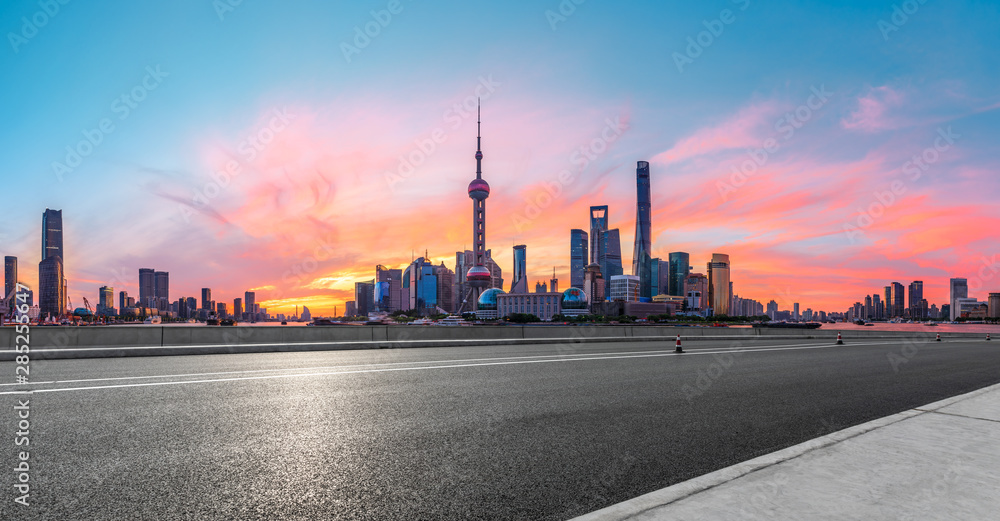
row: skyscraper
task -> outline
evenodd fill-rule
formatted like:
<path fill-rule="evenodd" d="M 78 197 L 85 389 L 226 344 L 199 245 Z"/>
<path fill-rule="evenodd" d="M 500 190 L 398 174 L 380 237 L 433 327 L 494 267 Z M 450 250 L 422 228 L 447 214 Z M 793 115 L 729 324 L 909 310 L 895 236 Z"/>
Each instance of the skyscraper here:
<path fill-rule="evenodd" d="M 389 313 L 399 310 L 410 309 L 407 307 L 403 307 L 402 276 L 402 269 L 390 269 L 378 264 L 376 270 L 375 305 L 378 311 Z"/>
<path fill-rule="evenodd" d="M 169 272 L 156 271 L 154 274 L 154 295 L 159 301 L 169 300 Z"/>
<path fill-rule="evenodd" d="M 357 304 L 357 313 L 361 316 L 368 315 L 368 313 L 375 311 L 374 306 L 374 295 L 375 283 L 373 279 L 372 281 L 362 282 L 355 282 L 355 301 Z"/>
<path fill-rule="evenodd" d="M 886 304 L 887 308 L 891 308 L 891 317 L 903 317 L 905 308 L 905 290 L 903 284 L 896 282 L 892 282 L 889 287 L 890 291 L 890 299 Z"/>
<path fill-rule="evenodd" d="M 114 291 L 113 287 L 103 286 L 99 290 L 99 298 L 97 310 L 97 315 L 115 315 L 114 302 Z"/>
<path fill-rule="evenodd" d="M 139 268 L 139 304 L 142 306 L 151 306 L 151 299 L 156 298 L 155 270 L 148 268 Z"/>
<path fill-rule="evenodd" d="M 233 317 L 238 320 L 242 319 L 243 311 L 243 298 L 235 298 L 233 308 Z"/>
<path fill-rule="evenodd" d="M 39 265 L 39 304 L 42 316 L 62 316 L 66 310 L 66 281 L 64 275 L 64 264 L 62 211 L 46 209 L 43 214 L 42 233 L 42 260 Z"/>
<path fill-rule="evenodd" d="M 0 295 L 0 300 L 2 300 L 15 291 L 18 280 L 17 265 L 17 258 L 13 256 L 6 256 L 4 259 L 4 290 L 2 295 Z M 6 312 L 11 312 L 15 306 L 16 300 L 12 299 L 10 303 L 10 308 L 2 311 Z"/>
<path fill-rule="evenodd" d="M 53 255 L 39 262 L 39 305 L 42 318 L 63 316 L 66 309 L 66 299 L 62 258 L 57 255 Z"/>
<path fill-rule="evenodd" d="M 712 308 L 715 315 L 728 315 L 730 302 L 730 261 L 728 255 L 715 253 L 707 266 L 708 272 L 709 294 L 709 304 Z"/>
<path fill-rule="evenodd" d="M 201 293 L 201 309 L 212 311 L 213 310 L 211 292 L 211 288 L 202 288 Z"/>
<path fill-rule="evenodd" d="M 623 266 L 621 252 L 621 245 L 619 229 L 613 229 L 611 230 L 604 230 L 601 234 L 601 256 L 598 262 L 601 268 L 602 277 L 609 281 L 611 276 L 623 275 Z"/>
<path fill-rule="evenodd" d="M 962 298 L 968 298 L 968 283 L 966 278 L 952 278 L 949 283 L 950 291 L 950 320 L 954 321 L 957 317 L 961 316 L 961 309 L 956 300 Z"/>
<path fill-rule="evenodd" d="M 511 288 L 509 293 L 528 293 L 528 288 L 526 272 L 526 245 L 517 245 L 513 247 L 513 272 Z"/>
<path fill-rule="evenodd" d="M 47 208 L 43 213 L 42 234 L 42 254 L 41 259 L 44 260 L 52 256 L 58 256 L 65 262 L 63 247 L 63 231 L 62 210 L 52 210 Z"/>
<path fill-rule="evenodd" d="M 474 266 L 470 267 L 466 275 L 466 279 L 470 288 L 470 296 L 464 300 L 472 305 L 471 310 L 475 310 L 479 297 L 483 290 L 489 286 L 492 281 L 493 275 L 486 266 L 486 200 L 490 194 L 489 184 L 482 177 L 482 164 L 483 154 L 481 150 L 481 107 L 477 119 L 477 151 L 475 155 L 477 163 L 476 179 L 469 184 L 468 191 L 469 196 L 473 201 L 473 220 Z M 461 311 L 469 311 L 468 308 Z"/>
<path fill-rule="evenodd" d="M 248 315 L 247 319 L 255 321 L 256 320 L 255 313 L 256 306 L 255 297 L 255 292 L 251 291 L 246 291 L 244 297 L 244 304 L 245 308 L 244 312 Z"/>
<path fill-rule="evenodd" d="M 609 222 L 608 206 L 590 206 L 590 256 L 588 264 L 595 263 L 602 265 L 602 271 L 606 251 L 604 247 L 603 233 L 607 231 Z"/>
<path fill-rule="evenodd" d="M 668 294 L 675 296 L 684 296 L 684 280 L 690 272 L 690 257 L 688 253 L 684 252 L 671 252 L 669 255 L 669 283 Z"/>
<path fill-rule="evenodd" d="M 583 289 L 585 270 L 590 261 L 588 245 L 588 232 L 578 229 L 571 229 L 571 249 L 570 284 L 573 288 Z"/>
<path fill-rule="evenodd" d="M 651 265 L 651 205 L 650 184 L 649 163 L 645 161 L 638 161 L 636 173 L 637 191 L 636 222 L 632 273 L 640 278 L 640 297 L 650 298 L 652 272 Z"/>
<path fill-rule="evenodd" d="M 926 310 L 923 306 L 927 303 L 923 299 L 923 281 L 913 281 L 909 286 L 909 296 L 908 305 L 910 317 L 918 319 L 926 318 Z"/>

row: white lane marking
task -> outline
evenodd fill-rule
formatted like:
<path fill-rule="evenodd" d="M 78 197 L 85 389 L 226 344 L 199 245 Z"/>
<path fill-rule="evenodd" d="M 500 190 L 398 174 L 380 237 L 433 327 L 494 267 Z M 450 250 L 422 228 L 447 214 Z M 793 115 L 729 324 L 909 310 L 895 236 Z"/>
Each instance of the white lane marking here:
<path fill-rule="evenodd" d="M 386 368 L 310 373 L 304 373 L 197 380 L 186 380 L 166 382 L 155 382 L 68 388 L 35 389 L 32 393 L 63 392 L 125 388 L 225 382 L 325 376 L 386 372 L 415 371 L 437 369 L 459 368 L 561 362 L 605 360 L 660 357 L 671 356 L 692 356 L 733 353 L 732 349 L 714 351 L 693 351 L 685 354 L 669 353 L 660 353 L 622 356 L 592 356 L 577 358 L 572 358 L 537 360 L 538 359 L 482 363 L 413 367 Z M 815 346 L 784 347 L 746 350 L 741 350 L 740 353 L 750 353 L 791 350 L 827 349 L 843 346 L 824 344 Z M 21 390 L 10 392 L 0 392 L 0 395 L 13 394 L 22 394 Z M 880 345 L 882 344 L 851 344 L 852 346 L 869 345 Z"/>
<path fill-rule="evenodd" d="M 401 365 L 428 364 L 439 363 L 443 364 L 453 363 L 544 358 L 594 356 L 641 354 L 654 353 L 674 353 L 674 349 L 654 350 L 594 353 L 514 356 L 502 357 L 463 359 L 395 362 L 361 364 L 352 364 L 295 368 L 282 368 L 255 370 L 231 371 L 179 374 L 134 376 L 66 380 L 34 381 L 27 384 L 9 383 L 0 383 L 0 386 L 58 384 L 90 382 L 144 379 L 181 377 L 191 377 L 232 374 L 246 374 L 287 371 L 313 371 L 327 369 L 339 369 L 357 367 L 375 367 Z M 732 351 L 737 350 L 747 350 L 777 347 L 796 347 L 826 345 L 822 344 L 811 343 L 807 344 L 787 344 L 764 346 L 735 346 L 728 348 Z"/>

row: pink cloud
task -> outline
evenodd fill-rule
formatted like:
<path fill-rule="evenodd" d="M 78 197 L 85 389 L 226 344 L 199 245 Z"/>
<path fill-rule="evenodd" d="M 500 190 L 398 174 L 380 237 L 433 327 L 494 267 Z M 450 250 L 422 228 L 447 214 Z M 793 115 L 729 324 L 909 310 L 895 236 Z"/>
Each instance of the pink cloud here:
<path fill-rule="evenodd" d="M 651 163 L 669 164 L 708 154 L 760 145 L 762 138 L 761 130 L 773 123 L 778 114 L 779 106 L 772 102 L 763 102 L 751 105 L 739 111 L 736 115 L 717 125 L 701 129 L 692 135 L 677 142 L 668 150 L 659 154 L 652 158 Z"/>
<path fill-rule="evenodd" d="M 890 111 L 903 103 L 904 97 L 902 93 L 888 86 L 883 86 L 875 88 L 870 88 L 864 96 L 857 98 L 858 106 L 851 114 L 841 120 L 841 126 L 846 129 L 871 133 L 899 127 L 899 123 L 890 116 Z"/>

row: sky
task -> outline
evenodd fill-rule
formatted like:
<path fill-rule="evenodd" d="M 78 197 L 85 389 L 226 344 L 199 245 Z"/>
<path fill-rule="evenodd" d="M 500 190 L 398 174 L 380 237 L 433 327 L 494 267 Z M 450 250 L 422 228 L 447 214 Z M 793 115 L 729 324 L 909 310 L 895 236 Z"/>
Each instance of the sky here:
<path fill-rule="evenodd" d="M 482 100 L 483 172 L 493 191 L 487 203 L 487 244 L 510 283 L 513 244 L 527 244 L 529 286 L 555 275 L 568 288 L 570 228 L 588 229 L 588 206 L 609 204 L 610 226 L 620 228 L 625 266 L 630 266 L 635 223 L 635 162 L 651 162 L 653 254 L 689 251 L 695 272 L 702 272 L 712 253 L 730 254 L 735 294 L 790 308 L 842 311 L 894 281 L 922 280 L 930 304 L 947 303 L 949 277 L 967 277 L 973 298 L 1000 290 L 1000 179 L 1000 90 L 1000 5 L 996 2 L 848 2 L 725 0 L 697 2 L 566 0 L 489 2 L 388 0 L 350 2 L 183 0 L 172 2 L 4 2 L 1 29 L 0 183 L 6 204 L 0 224 L 0 254 L 18 256 L 22 282 L 37 284 L 42 211 L 63 209 L 68 293 L 76 306 L 105 284 L 137 296 L 138 268 L 170 271 L 172 301 L 210 287 L 216 300 L 230 302 L 250 289 L 272 313 L 307 304 L 316 316 L 353 299 L 354 282 L 373 279 L 376 264 L 402 268 L 418 255 L 454 266 L 456 251 L 472 248 L 472 203 L 465 190 L 475 175 L 476 100 Z"/>

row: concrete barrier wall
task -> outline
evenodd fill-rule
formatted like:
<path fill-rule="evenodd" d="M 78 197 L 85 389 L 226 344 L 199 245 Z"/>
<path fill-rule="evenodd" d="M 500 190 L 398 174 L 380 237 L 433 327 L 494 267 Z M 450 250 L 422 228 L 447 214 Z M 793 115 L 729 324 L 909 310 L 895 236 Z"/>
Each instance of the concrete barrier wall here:
<path fill-rule="evenodd" d="M 835 338 L 837 329 L 800 330 L 788 329 L 714 328 L 630 325 L 484 326 L 459 327 L 394 325 L 309 327 L 253 326 L 233 327 L 131 325 L 127 326 L 37 327 L 30 328 L 30 345 L 32 349 L 84 348 L 99 347 L 214 346 L 364 342 L 388 342 L 405 346 L 406 342 L 451 341 L 487 341 L 580 339 L 615 338 L 649 338 L 672 339 L 679 335 L 685 338 L 738 338 L 755 336 L 813 338 Z M 889 337 L 902 338 L 933 338 L 937 333 L 932 327 L 926 331 L 906 332 L 890 332 L 874 330 L 851 330 L 843 332 L 845 339 Z M 15 327 L 0 327 L 0 349 L 12 350 L 16 342 Z M 979 333 L 942 333 L 942 338 L 976 338 L 984 336 Z"/>

